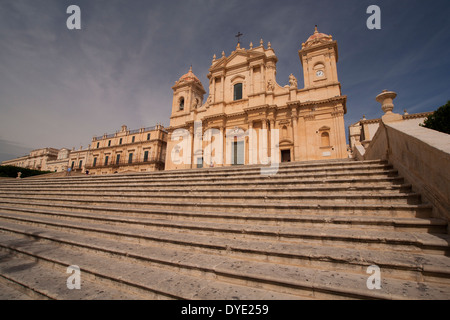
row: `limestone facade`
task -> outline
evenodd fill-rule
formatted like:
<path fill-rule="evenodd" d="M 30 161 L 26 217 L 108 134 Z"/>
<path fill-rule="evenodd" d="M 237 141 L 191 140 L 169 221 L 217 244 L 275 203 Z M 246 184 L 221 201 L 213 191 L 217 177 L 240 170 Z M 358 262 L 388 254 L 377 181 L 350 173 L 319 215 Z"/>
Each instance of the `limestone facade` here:
<path fill-rule="evenodd" d="M 60 149 L 50 148 L 46 148 L 34 150 L 27 156 L 21 157 L 15 159 L 2 162 L 2 165 L 9 165 L 46 171 L 59 172 L 67 172 L 69 167 L 73 173 L 85 173 L 89 170 L 89 174 L 108 174 L 129 171 L 143 172 L 148 171 L 163 170 L 166 152 L 167 132 L 162 125 L 134 130 L 130 130 L 124 125 L 121 130 L 112 135 L 106 134 L 99 137 L 94 137 L 91 145 L 84 149 L 81 147 L 77 150 L 64 148 Z"/>
<path fill-rule="evenodd" d="M 87 158 L 85 169 L 89 171 L 89 174 L 109 174 L 130 171 L 140 172 L 162 170 L 164 169 L 164 165 L 166 153 L 167 131 L 161 125 L 129 131 L 125 125 L 120 130 L 113 134 L 105 134 L 99 137 L 94 137 Z"/>
<path fill-rule="evenodd" d="M 48 162 L 48 170 L 54 172 L 63 172 L 67 170 L 69 164 L 68 161 L 70 153 L 70 150 L 66 148 L 63 148 L 58 151 L 57 159 Z"/>
<path fill-rule="evenodd" d="M 212 159 L 207 165 L 217 166 L 239 164 L 262 164 L 265 156 L 272 156 L 271 149 L 273 142 L 279 146 L 276 157 L 279 162 L 348 158 L 345 134 L 344 117 L 346 110 L 346 96 L 342 95 L 337 73 L 338 50 L 337 43 L 331 36 L 319 33 L 316 27 L 314 34 L 304 43 L 298 52 L 303 70 L 304 88 L 298 88 L 297 79 L 291 74 L 288 85 L 282 86 L 276 82 L 276 64 L 278 60 L 270 43 L 265 46 L 261 39 L 259 46 L 255 46 L 251 43 L 249 49 L 241 48 L 240 42 L 234 51 L 227 57 L 223 51 L 220 58 L 214 57 L 207 76 L 209 80 L 209 92 L 205 103 L 203 103 L 206 92 L 202 84 L 191 69 L 177 81 L 173 87 L 173 99 L 166 159 L 166 169 L 182 169 L 202 166 L 205 159 Z M 173 160 L 187 154 L 187 162 Z M 278 140 L 271 141 L 274 131 L 278 131 Z M 213 138 L 208 136 L 208 132 L 221 133 Z M 216 139 L 217 145 L 211 147 Z"/>
<path fill-rule="evenodd" d="M 59 150 L 54 148 L 46 148 L 37 149 L 30 151 L 29 155 L 17 158 L 10 160 L 4 161 L 0 164 L 5 165 L 9 165 L 31 169 L 44 171 L 51 170 L 49 167 L 50 162 L 57 159 Z"/>

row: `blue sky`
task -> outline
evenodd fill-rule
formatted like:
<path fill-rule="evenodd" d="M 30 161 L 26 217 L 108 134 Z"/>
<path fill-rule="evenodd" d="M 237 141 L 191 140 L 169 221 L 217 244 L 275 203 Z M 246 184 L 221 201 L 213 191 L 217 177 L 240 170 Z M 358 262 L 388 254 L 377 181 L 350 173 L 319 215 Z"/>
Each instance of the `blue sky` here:
<path fill-rule="evenodd" d="M 270 41 L 277 55 L 277 82 L 284 87 L 291 72 L 299 79 L 299 87 L 303 86 L 303 75 L 298 51 L 317 25 L 320 32 L 331 34 L 338 43 L 339 56 L 338 74 L 343 94 L 348 96 L 345 120 L 347 126 L 359 120 L 364 113 L 368 119 L 381 116 L 380 106 L 374 99 L 384 88 L 398 92 L 394 111 L 401 112 L 406 109 L 411 113 L 435 110 L 450 99 L 450 0 L 414 1 L 317 0 L 313 1 L 267 0 L 167 0 L 163 1 L 133 0 L 1 0 L 0 6 L 0 161 L 23 155 L 32 149 L 46 147 L 86 147 L 94 136 L 115 132 L 124 124 L 132 129 L 162 124 L 168 127 L 172 100 L 171 85 L 192 66 L 204 87 L 208 88 L 207 74 L 214 54 L 219 57 L 223 50 L 228 56 L 236 47 L 235 35 L 239 31 L 244 34 L 240 43 L 247 49 L 250 43 L 259 44 L 259 40 Z M 81 8 L 82 30 L 67 30 L 67 7 L 73 3 Z M 381 8 L 381 30 L 368 30 L 366 8 L 373 3 Z"/>

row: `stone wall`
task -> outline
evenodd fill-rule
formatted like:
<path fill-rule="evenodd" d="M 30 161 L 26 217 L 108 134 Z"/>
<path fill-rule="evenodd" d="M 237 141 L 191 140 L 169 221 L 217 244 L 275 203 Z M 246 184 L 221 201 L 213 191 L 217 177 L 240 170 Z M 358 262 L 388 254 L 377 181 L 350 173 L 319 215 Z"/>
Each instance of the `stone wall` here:
<path fill-rule="evenodd" d="M 364 155 L 364 159 L 384 159 L 390 162 L 408 182 L 412 184 L 414 190 L 422 195 L 425 201 L 431 202 L 435 209 L 433 214 L 450 222 L 450 135 L 433 130 L 421 127 L 414 123 L 409 123 L 405 121 L 396 122 L 381 123 L 380 127 L 366 151 Z"/>

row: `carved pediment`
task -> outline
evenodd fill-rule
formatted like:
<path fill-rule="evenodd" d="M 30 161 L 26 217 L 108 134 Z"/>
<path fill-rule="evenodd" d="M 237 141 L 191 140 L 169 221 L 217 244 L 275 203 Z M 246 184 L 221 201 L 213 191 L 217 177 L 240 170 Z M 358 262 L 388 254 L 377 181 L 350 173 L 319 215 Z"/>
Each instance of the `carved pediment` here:
<path fill-rule="evenodd" d="M 262 52 L 254 51 L 250 50 L 248 51 L 244 49 L 239 49 L 233 52 L 229 57 L 224 56 L 215 62 L 210 69 L 210 72 L 220 69 L 225 68 L 230 68 L 242 64 L 246 64 L 251 59 L 259 58 L 264 58 L 265 54 Z"/>

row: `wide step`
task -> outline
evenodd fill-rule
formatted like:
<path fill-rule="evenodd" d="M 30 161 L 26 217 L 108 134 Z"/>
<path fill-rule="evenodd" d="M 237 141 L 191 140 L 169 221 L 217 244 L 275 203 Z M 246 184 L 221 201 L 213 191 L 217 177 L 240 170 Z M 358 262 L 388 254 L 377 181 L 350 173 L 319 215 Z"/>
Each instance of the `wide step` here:
<path fill-rule="evenodd" d="M 419 295 L 420 298 L 436 298 L 445 296 L 447 287 L 439 284 L 423 284 L 413 281 L 391 279 L 382 284 L 384 291 L 373 291 L 366 288 L 367 275 L 335 271 L 331 272 L 320 268 L 310 268 L 246 260 L 239 260 L 225 256 L 207 255 L 194 252 L 182 252 L 147 246 L 115 243 L 105 245 L 109 249 L 102 252 L 102 247 L 106 243 L 93 238 L 85 239 L 85 250 L 78 250 L 74 245 L 73 239 L 69 249 L 47 241 L 52 238 L 62 241 L 68 237 L 60 233 L 40 231 L 40 236 L 46 239 L 45 243 L 35 242 L 39 237 L 30 242 L 21 241 L 16 246 L 17 238 L 5 234 L 0 242 L 16 253 L 36 257 L 44 263 L 50 263 L 65 267 L 76 262 L 88 277 L 105 278 L 104 270 L 108 270 L 109 285 L 115 286 L 116 280 L 126 284 L 127 289 L 142 292 L 148 291 L 172 298 L 192 299 L 197 298 L 202 299 L 217 298 L 217 290 L 228 299 L 248 299 L 252 297 L 253 299 L 320 298 L 342 295 L 351 298 L 403 298 L 409 294 Z M 140 272 L 143 279 L 138 284 L 130 278 L 129 272 Z M 111 258 L 111 254 L 121 255 L 122 259 Z M 233 296 L 225 296 L 232 289 Z M 193 296 L 192 286 L 197 287 Z M 80 246 L 83 240 L 80 236 Z M 164 269 L 159 265 L 164 263 Z M 264 290 L 258 289 L 262 286 Z"/>
<path fill-rule="evenodd" d="M 54 177 L 0 181 L 0 288 L 7 299 L 282 299 L 435 299 L 446 300 L 450 298 L 450 238 L 447 233 L 447 221 L 433 217 L 433 207 L 422 199 L 392 166 L 382 161 L 339 161 L 281 164 L 277 174 L 269 175 L 261 174 L 261 166 L 243 166 L 146 173 L 133 173 L 99 176 Z M 67 266 L 76 265 L 81 268 L 82 290 L 67 289 Z M 381 271 L 381 289 L 370 290 L 367 285 L 369 266 L 377 266 Z"/>

